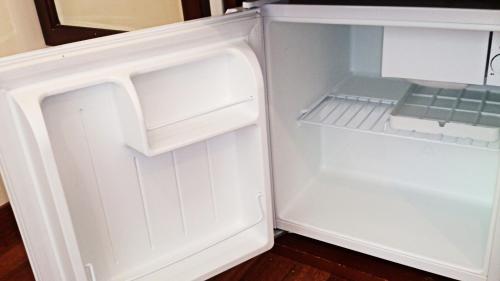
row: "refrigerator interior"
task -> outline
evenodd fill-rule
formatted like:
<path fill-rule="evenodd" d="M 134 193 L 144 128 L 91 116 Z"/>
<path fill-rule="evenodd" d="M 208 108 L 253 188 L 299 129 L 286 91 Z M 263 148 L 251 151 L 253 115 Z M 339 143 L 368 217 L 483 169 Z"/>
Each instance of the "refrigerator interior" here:
<path fill-rule="evenodd" d="M 277 227 L 374 255 L 456 278 L 483 278 L 487 268 L 494 228 L 493 219 L 497 203 L 496 187 L 499 151 L 498 132 L 498 87 L 469 86 L 466 90 L 434 88 L 415 84 L 406 80 L 381 77 L 383 27 L 296 23 L 268 20 L 266 24 L 266 40 L 271 146 Z M 391 115 L 396 115 L 395 107 L 401 108 L 405 116 L 438 124 L 437 128 L 446 128 L 455 122 L 472 130 L 464 136 L 446 135 L 446 131 L 431 133 L 413 128 L 391 128 Z M 485 135 L 474 130 L 483 126 L 486 131 Z"/>

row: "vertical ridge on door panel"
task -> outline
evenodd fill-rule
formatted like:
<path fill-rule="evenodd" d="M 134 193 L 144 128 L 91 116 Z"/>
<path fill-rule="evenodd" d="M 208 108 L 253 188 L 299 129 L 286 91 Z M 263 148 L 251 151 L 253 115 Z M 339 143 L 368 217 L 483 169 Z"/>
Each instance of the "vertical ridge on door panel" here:
<path fill-rule="evenodd" d="M 98 179 L 98 175 L 96 171 L 95 164 L 95 158 L 92 152 L 88 138 L 87 127 L 85 126 L 84 109 L 80 108 L 81 109 L 77 109 L 79 113 L 81 128 L 83 135 L 85 150 L 89 158 L 89 162 L 92 174 L 92 179 L 95 185 L 95 188 L 98 200 L 99 208 L 103 214 L 106 234 L 110 245 L 113 258 L 114 261 L 117 265 L 119 262 L 119 258 L 117 257 L 116 250 L 114 246 L 113 239 L 111 233 L 110 221 L 108 213 L 107 213 L 101 189 L 102 188 Z"/>
<path fill-rule="evenodd" d="M 112 273 L 105 269 L 115 267 L 118 261 L 110 227 L 110 221 L 101 197 L 100 191 L 86 132 L 84 128 L 84 115 L 93 109 L 88 107 L 82 108 L 81 104 L 83 100 L 89 104 L 97 100 L 97 105 L 105 106 L 109 104 L 109 96 L 103 95 L 99 98 L 95 95 L 86 96 L 84 91 L 82 91 L 47 99 L 43 102 L 42 106 L 46 121 L 59 172 L 70 208 L 71 215 L 82 253 L 83 257 L 92 260 L 101 278 L 105 278 Z M 100 86 L 100 89 L 109 89 L 105 86 Z"/>
<path fill-rule="evenodd" d="M 182 212 L 179 200 L 179 195 L 177 189 L 177 183 L 175 177 L 172 157 L 172 153 L 168 153 L 153 157 L 136 156 L 139 166 L 142 172 L 142 178 L 145 190 L 144 195 L 144 199 L 147 203 L 149 208 L 151 223 L 152 242 L 154 246 L 153 251 L 167 251 L 175 247 L 175 245 L 184 240 L 184 228 L 182 220 Z"/>
<path fill-rule="evenodd" d="M 214 179 L 213 172 L 213 166 L 211 160 L 211 154 L 209 146 L 207 141 L 204 141 L 203 143 L 205 147 L 207 163 L 209 178 L 211 200 L 213 211 L 214 218 L 214 222 L 217 223 L 218 219 L 217 205 L 217 201 L 215 195 Z"/>
<path fill-rule="evenodd" d="M 152 240 L 152 229 L 148 202 L 145 197 L 145 190 L 142 172 L 137 157 L 134 156 L 133 158 L 135 170 L 136 170 L 136 175 L 139 189 L 141 197 L 142 207 L 143 207 L 144 219 L 146 224 L 148 237 L 148 241 L 151 249 L 152 251 L 154 248 L 154 244 Z"/>
<path fill-rule="evenodd" d="M 147 229 L 137 176 L 133 157 L 122 143 L 121 134 L 118 124 L 117 115 L 114 111 L 114 105 L 111 103 L 97 112 L 93 112 L 86 115 L 87 133 L 92 153 L 96 158 L 94 165 L 107 213 L 110 217 L 113 240 L 117 247 L 117 252 L 121 266 L 132 265 L 135 261 L 147 255 L 149 247 Z M 106 122 L 102 115 L 105 112 L 109 112 L 109 116 L 104 117 L 108 120 Z M 97 101 L 93 104 L 102 104 L 102 101 Z"/>
<path fill-rule="evenodd" d="M 179 180 L 178 182 L 185 213 L 187 233 L 188 236 L 197 236 L 203 233 L 206 228 L 210 228 L 214 221 L 214 212 L 212 200 L 212 196 L 210 190 L 210 177 L 208 171 L 208 165 L 204 143 L 198 143 L 193 145 L 179 149 L 175 151 L 175 156 Z"/>
<path fill-rule="evenodd" d="M 208 160 L 210 164 L 213 183 L 215 202 L 215 210 L 218 215 L 217 218 L 217 223 L 222 224 L 233 221 L 240 216 L 242 211 L 240 206 L 235 199 L 239 197 L 238 169 L 235 163 L 237 163 L 236 153 L 236 140 L 235 133 L 230 133 L 218 137 L 218 138 L 207 141 Z"/>

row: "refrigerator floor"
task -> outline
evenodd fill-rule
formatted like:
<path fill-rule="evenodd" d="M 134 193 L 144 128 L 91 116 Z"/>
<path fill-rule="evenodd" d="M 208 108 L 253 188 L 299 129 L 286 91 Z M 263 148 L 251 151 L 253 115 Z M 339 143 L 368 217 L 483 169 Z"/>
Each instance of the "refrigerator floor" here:
<path fill-rule="evenodd" d="M 469 201 L 463 198 L 450 198 L 443 194 L 436 194 L 400 183 L 364 178 L 362 176 L 328 171 L 323 171 L 314 178 L 278 215 L 278 227 L 286 230 L 313 237 L 320 232 L 323 239 L 341 246 L 358 245 L 367 249 L 375 249 L 370 255 L 383 252 L 423 259 L 431 264 L 454 265 L 470 272 L 481 272 L 488 244 L 490 217 L 490 208 L 483 203 Z"/>

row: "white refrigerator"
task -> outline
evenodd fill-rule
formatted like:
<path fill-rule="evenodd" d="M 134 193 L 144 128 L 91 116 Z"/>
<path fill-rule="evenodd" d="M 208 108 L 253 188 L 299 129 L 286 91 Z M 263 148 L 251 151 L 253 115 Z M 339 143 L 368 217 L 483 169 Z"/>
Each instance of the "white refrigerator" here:
<path fill-rule="evenodd" d="M 500 129 L 500 10 L 271 4 L 242 12 L 126 33 L 8 57 L 0 59 L 0 170 L 5 182 L 37 281 L 204 280 L 272 248 L 274 229 L 281 229 L 459 280 L 500 281 L 499 183 Z"/>

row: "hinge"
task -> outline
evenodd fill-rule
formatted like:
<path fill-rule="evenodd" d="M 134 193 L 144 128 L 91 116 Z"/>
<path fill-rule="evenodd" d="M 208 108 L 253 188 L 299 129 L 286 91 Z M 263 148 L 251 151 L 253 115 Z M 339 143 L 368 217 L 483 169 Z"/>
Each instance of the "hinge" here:
<path fill-rule="evenodd" d="M 242 7 L 244 8 L 242 9 L 249 9 L 262 7 L 264 5 L 274 3 L 280 1 L 278 0 L 255 0 L 253 1 L 243 1 Z"/>

